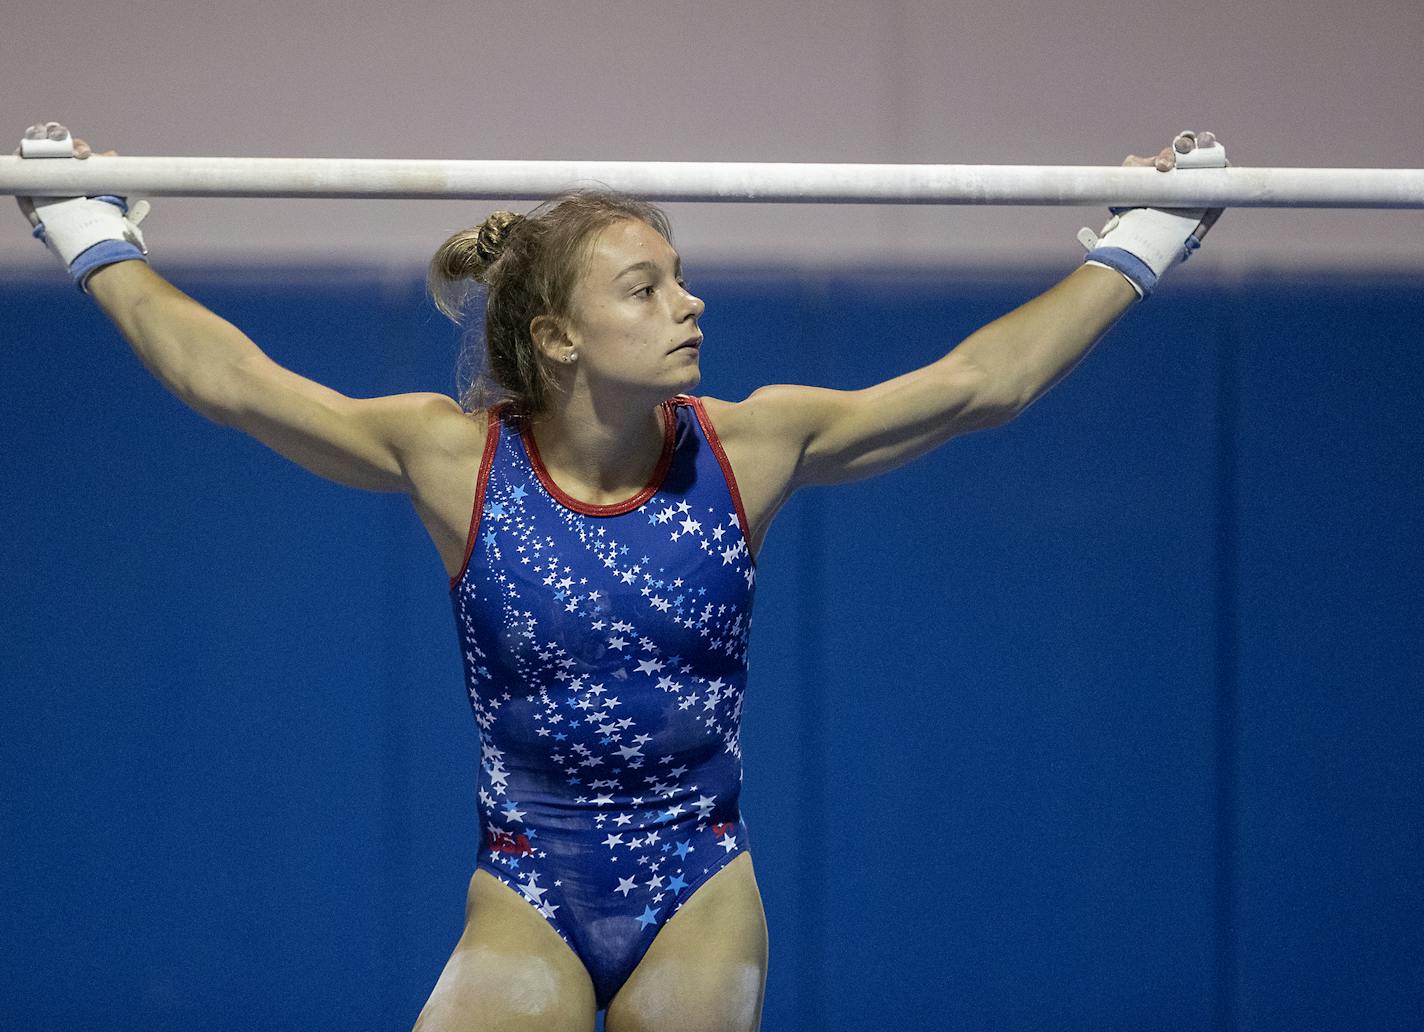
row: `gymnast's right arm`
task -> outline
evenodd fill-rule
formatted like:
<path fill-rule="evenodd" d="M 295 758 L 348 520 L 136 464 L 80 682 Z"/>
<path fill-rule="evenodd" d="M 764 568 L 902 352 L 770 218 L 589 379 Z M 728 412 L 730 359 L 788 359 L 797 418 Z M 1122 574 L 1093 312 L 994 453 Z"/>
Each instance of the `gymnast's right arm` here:
<path fill-rule="evenodd" d="M 140 224 L 148 210 L 142 201 L 131 210 L 122 196 L 17 198 L 37 237 L 61 260 L 80 289 L 93 296 L 152 374 L 183 402 L 212 421 L 242 430 L 308 470 L 346 485 L 377 491 L 414 493 L 424 462 L 438 462 L 444 450 L 439 445 L 470 425 L 457 403 L 446 395 L 421 393 L 366 399 L 352 399 L 279 366 L 242 332 L 164 280 L 148 266 Z M 31 125 L 17 154 L 39 160 L 87 160 L 93 151 L 57 122 Z"/>
<path fill-rule="evenodd" d="M 130 260 L 102 267 L 88 277 L 85 287 L 122 333 L 147 369 L 180 400 L 212 421 L 240 429 L 306 469 L 337 482 L 373 491 L 412 491 L 412 469 L 441 420 L 463 415 L 457 403 L 445 394 L 421 393 L 362 399 L 348 397 L 279 366 L 237 328 L 172 286 L 142 261 Z"/>

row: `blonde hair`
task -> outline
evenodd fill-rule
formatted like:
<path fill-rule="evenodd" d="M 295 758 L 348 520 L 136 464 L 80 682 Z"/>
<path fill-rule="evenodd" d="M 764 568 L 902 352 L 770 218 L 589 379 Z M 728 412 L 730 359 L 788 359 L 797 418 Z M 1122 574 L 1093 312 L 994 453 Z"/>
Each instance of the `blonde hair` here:
<path fill-rule="evenodd" d="M 556 385 L 552 362 L 540 353 L 531 336 L 531 322 L 541 315 L 564 321 L 572 316 L 572 293 L 588 259 L 594 237 L 603 229 L 624 219 L 640 219 L 670 241 L 671 231 L 666 215 L 653 205 L 608 190 L 583 190 L 554 197 L 526 215 L 496 210 L 480 226 L 455 233 L 440 246 L 429 264 L 426 287 L 437 309 L 458 325 L 465 325 L 469 303 L 484 294 L 483 362 L 478 362 L 481 348 L 473 326 L 465 336 L 456 369 L 461 382 L 460 404 L 467 412 L 507 400 L 516 418 L 528 420 L 545 411 Z"/>

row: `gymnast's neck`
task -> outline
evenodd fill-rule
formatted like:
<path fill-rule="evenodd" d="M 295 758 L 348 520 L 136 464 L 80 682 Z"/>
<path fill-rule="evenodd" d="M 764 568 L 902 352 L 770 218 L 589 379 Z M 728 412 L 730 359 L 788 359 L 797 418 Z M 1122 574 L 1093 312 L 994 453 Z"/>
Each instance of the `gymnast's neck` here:
<path fill-rule="evenodd" d="M 647 485 L 663 452 L 664 424 L 658 401 L 645 394 L 634 396 L 605 394 L 597 398 L 585 387 L 575 384 L 567 395 L 557 397 L 548 410 L 531 421 L 530 428 L 544 466 L 562 490 L 591 504 L 614 504 L 637 494 Z"/>

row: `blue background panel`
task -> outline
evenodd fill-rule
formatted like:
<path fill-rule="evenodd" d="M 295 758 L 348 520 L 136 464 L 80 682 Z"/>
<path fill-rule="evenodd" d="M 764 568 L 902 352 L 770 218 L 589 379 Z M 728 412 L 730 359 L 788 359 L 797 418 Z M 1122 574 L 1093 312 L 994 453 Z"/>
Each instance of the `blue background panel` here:
<path fill-rule="evenodd" d="M 972 435 L 875 480 L 803 492 L 785 507 L 762 550 L 744 731 L 745 813 L 772 938 L 765 1029 L 1408 1029 L 1424 1009 L 1423 811 L 1424 663 L 1421 292 L 1414 281 L 1261 278 L 1169 288 L 1130 313 L 1071 376 L 1011 425 Z M 62 281 L 0 283 L 4 503 L 0 555 L 0 670 L 7 723 L 0 739 L 0 908 L 11 947 L 0 962 L 0 1029 L 409 1028 L 458 938 L 474 855 L 477 733 L 463 692 L 443 569 L 405 499 L 337 487 L 192 414 L 150 378 L 94 306 Z M 927 270 L 859 275 L 778 269 L 700 274 L 707 338 L 700 392 L 734 400 L 767 382 L 858 388 L 915 368 L 1052 283 L 1058 272 L 969 275 Z M 453 389 L 458 333 L 425 302 L 418 280 L 366 271 L 184 269 L 169 276 L 290 368 L 352 395 Z"/>

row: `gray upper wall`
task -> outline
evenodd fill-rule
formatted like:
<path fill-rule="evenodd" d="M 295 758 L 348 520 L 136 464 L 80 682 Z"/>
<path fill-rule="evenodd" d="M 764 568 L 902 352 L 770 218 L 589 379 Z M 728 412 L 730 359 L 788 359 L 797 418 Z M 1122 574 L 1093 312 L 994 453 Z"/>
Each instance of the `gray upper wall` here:
<path fill-rule="evenodd" d="M 632 159 L 1117 164 L 1127 152 L 1153 152 L 1183 128 L 1215 130 L 1238 165 L 1420 168 L 1424 121 L 1424 5 L 1415 0 L 1206 0 L 1196 3 L 1012 0 L 970 4 L 922 0 L 698 3 L 280 2 L 94 4 L 50 0 L 9 6 L 0 47 L 0 129 L 16 140 L 32 120 L 61 119 L 101 149 L 152 155 Z M 1106 216 L 1084 209 L 671 205 L 678 243 L 693 274 L 698 263 L 1074 264 L 1081 253 L 1074 232 Z M 159 199 L 145 229 L 157 262 L 369 262 L 418 269 L 449 232 L 479 221 L 493 205 L 465 202 Z M 1188 270 L 1424 268 L 1424 212 L 1242 210 L 1228 213 Z M 39 268 L 48 260 L 16 213 L 0 237 L 0 262 L 8 268 Z"/>

